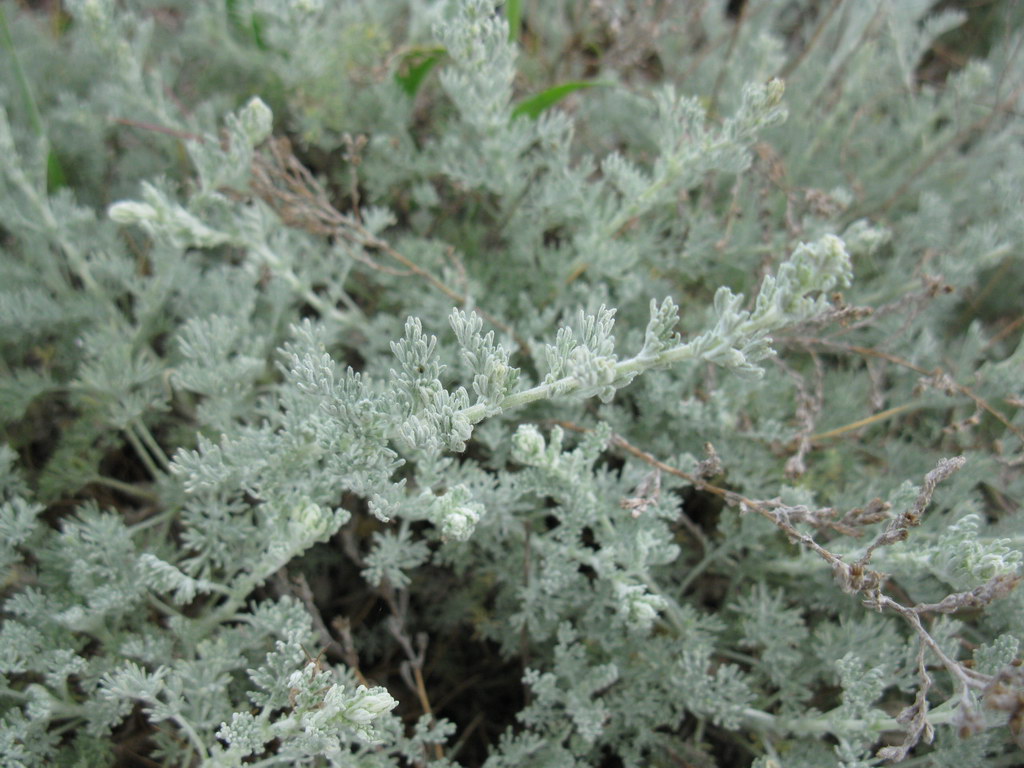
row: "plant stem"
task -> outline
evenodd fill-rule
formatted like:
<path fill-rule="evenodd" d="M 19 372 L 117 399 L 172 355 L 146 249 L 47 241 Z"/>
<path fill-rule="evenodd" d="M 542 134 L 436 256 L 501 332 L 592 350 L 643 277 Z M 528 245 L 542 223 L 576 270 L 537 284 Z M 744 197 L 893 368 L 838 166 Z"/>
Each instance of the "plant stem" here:
<path fill-rule="evenodd" d="M 128 441 L 132 446 L 137 455 L 154 480 L 159 479 L 163 474 L 150 455 L 133 429 L 130 427 L 123 431 Z"/>
<path fill-rule="evenodd" d="M 109 477 L 101 475 L 96 475 L 91 479 L 94 483 L 108 487 L 133 498 L 150 503 L 155 503 L 159 501 L 158 495 L 150 491 L 145 490 L 134 485 Z"/>
<path fill-rule="evenodd" d="M 166 472 L 170 464 L 168 457 L 145 424 L 140 420 L 134 420 L 133 425 L 134 431 L 138 434 L 160 466 L 163 471 Z"/>
<path fill-rule="evenodd" d="M 45 140 L 46 136 L 42 119 L 30 85 L 25 75 L 12 38 L 4 9 L 0 5 L 0 44 L 10 52 L 15 79 L 22 98 L 29 121 L 36 136 Z"/>

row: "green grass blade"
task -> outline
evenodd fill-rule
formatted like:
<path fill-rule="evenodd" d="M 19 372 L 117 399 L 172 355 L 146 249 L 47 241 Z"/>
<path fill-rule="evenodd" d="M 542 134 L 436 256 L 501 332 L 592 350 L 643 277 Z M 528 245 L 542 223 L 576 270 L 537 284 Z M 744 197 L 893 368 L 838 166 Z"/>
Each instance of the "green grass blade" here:
<path fill-rule="evenodd" d="M 440 46 L 414 48 L 403 55 L 397 71 L 394 76 L 395 80 L 405 93 L 411 97 L 415 96 L 423 81 L 430 72 L 444 57 L 447 53 L 446 49 Z"/>
<path fill-rule="evenodd" d="M 263 20 L 255 12 L 251 13 L 248 22 L 244 19 L 241 11 L 238 6 L 238 0 L 225 0 L 225 6 L 228 18 L 237 31 L 245 38 L 252 41 L 258 50 L 265 51 L 269 49 L 262 37 Z"/>
<path fill-rule="evenodd" d="M 516 42 L 519 40 L 521 32 L 522 6 L 522 0 L 507 0 L 505 4 L 505 9 L 507 21 L 509 25 L 509 40 Z"/>
<path fill-rule="evenodd" d="M 4 9 L 0 6 L 0 45 L 10 52 L 15 79 L 23 101 L 26 112 L 34 133 L 39 137 L 45 137 L 45 129 L 30 85 L 25 75 L 12 38 Z"/>
<path fill-rule="evenodd" d="M 513 117 L 527 116 L 531 119 L 537 119 L 541 113 L 572 93 L 579 90 L 599 86 L 607 86 L 612 84 L 604 81 L 569 81 L 551 87 L 535 95 L 523 99 L 512 111 Z"/>
<path fill-rule="evenodd" d="M 62 165 L 57 154 L 51 149 L 47 154 L 47 167 L 46 171 L 47 189 L 47 193 L 52 194 L 64 187 L 68 186 L 68 182 Z"/>

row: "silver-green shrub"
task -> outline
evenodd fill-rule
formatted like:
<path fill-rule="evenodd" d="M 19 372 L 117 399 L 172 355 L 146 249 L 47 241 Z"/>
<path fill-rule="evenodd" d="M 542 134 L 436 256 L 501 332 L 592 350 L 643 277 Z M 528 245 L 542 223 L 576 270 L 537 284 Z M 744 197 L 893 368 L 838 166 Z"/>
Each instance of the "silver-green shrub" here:
<path fill-rule="evenodd" d="M 1009 0 L 966 13 L 932 0 L 562 1 L 71 0 L 32 11 L 0 2 L 0 568 L 0 763 L 4 766 L 479 766 L 505 768 L 713 766 L 1011 766 L 1024 760 L 1022 521 L 1024 218 L 1024 6 Z"/>

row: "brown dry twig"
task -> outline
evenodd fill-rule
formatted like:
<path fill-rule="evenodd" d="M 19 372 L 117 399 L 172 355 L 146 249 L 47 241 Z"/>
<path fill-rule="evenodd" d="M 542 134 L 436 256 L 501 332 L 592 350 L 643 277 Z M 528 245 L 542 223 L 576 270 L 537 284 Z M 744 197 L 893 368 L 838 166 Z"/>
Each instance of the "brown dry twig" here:
<path fill-rule="evenodd" d="M 397 590 L 384 580 L 377 591 L 387 603 L 392 614 L 387 621 L 388 630 L 401 647 L 406 657 L 400 666 L 400 673 L 407 686 L 415 692 L 423 712 L 434 722 L 434 712 L 426 687 L 422 672 L 425 663 L 428 638 L 426 633 L 420 632 L 415 636 L 416 646 L 415 650 L 407 631 L 406 622 L 410 598 L 409 591 L 405 589 Z M 441 760 L 444 756 L 442 744 L 434 744 L 435 758 Z"/>
<path fill-rule="evenodd" d="M 337 210 L 332 204 L 326 191 L 313 175 L 295 156 L 286 137 L 276 137 L 267 141 L 261 151 L 254 155 L 250 183 L 253 192 L 271 207 L 287 225 L 319 235 L 334 237 L 358 247 L 352 251 L 354 257 L 374 270 L 394 275 L 415 274 L 458 306 L 471 305 L 470 298 L 456 291 L 367 229 L 357 216 L 349 216 Z M 525 354 L 529 354 L 530 346 L 509 326 L 477 306 L 475 311 L 490 324 L 510 335 Z M 367 250 L 385 255 L 405 268 L 404 272 L 383 266 L 368 255 Z"/>
<path fill-rule="evenodd" d="M 824 402 L 824 368 L 818 355 L 812 354 L 815 370 L 813 391 L 810 391 L 803 376 L 788 366 L 778 358 L 774 359 L 775 364 L 783 370 L 793 383 L 796 390 L 796 401 L 797 405 L 796 416 L 800 426 L 797 435 L 797 451 L 786 461 L 785 472 L 787 477 L 794 478 L 802 476 L 806 471 L 805 457 L 811 450 L 813 438 L 812 433 L 823 408 Z"/>
<path fill-rule="evenodd" d="M 1007 419 L 1007 417 L 967 386 L 960 384 L 947 372 L 940 368 L 929 370 L 899 356 L 875 349 L 852 344 L 848 344 L 818 337 L 779 337 L 774 340 L 778 343 L 798 344 L 806 347 L 817 346 L 854 353 L 866 358 L 877 358 L 914 371 L 923 376 L 922 384 L 941 383 L 942 387 L 952 393 L 961 394 L 972 400 L 978 408 L 987 412 L 999 421 L 1003 426 L 1024 442 L 1024 432 Z M 832 432 L 814 436 L 815 440 L 832 436 Z M 863 421 L 869 423 L 878 419 L 881 415 L 877 414 Z M 905 410 L 912 406 L 900 406 L 898 410 Z M 846 431 L 845 427 L 838 431 Z"/>
<path fill-rule="evenodd" d="M 633 496 L 620 500 L 620 506 L 631 513 L 632 518 L 640 518 L 648 507 L 657 503 L 660 498 L 660 470 L 655 468 L 644 477 L 634 490 Z"/>
<path fill-rule="evenodd" d="M 787 506 L 777 499 L 753 500 L 733 491 L 710 484 L 695 476 L 661 462 L 617 435 L 613 435 L 611 443 L 659 469 L 682 478 L 745 512 L 754 512 L 773 522 L 792 541 L 812 550 L 829 563 L 840 588 L 849 595 L 862 594 L 864 606 L 881 612 L 888 609 L 900 615 L 911 627 L 919 639 L 918 671 L 921 681 L 914 703 L 904 709 L 898 719 L 906 731 L 903 744 L 881 749 L 877 756 L 892 760 L 902 759 L 920 740 L 931 741 L 931 727 L 926 718 L 928 710 L 927 693 L 933 682 L 924 665 L 925 649 L 930 650 L 953 678 L 959 694 L 957 718 L 964 733 L 985 726 L 972 703 L 969 691 L 987 692 L 992 690 L 998 677 L 981 673 L 947 655 L 923 625 L 922 616 L 933 613 L 951 613 L 964 609 L 977 609 L 1009 594 L 1022 579 L 1022 575 L 998 575 L 974 590 L 952 594 L 937 603 L 906 606 L 882 592 L 888 576 L 867 566 L 876 549 L 907 539 L 909 529 L 919 524 L 938 484 L 964 466 L 964 457 L 941 459 L 933 470 L 927 474 L 915 502 L 905 511 L 893 518 L 857 561 L 849 563 L 794 526 L 798 523 L 826 526 L 838 531 L 881 521 L 887 517 L 889 506 L 878 499 L 847 513 L 837 525 L 833 520 L 836 512 L 830 508 L 811 510 L 802 506 Z M 989 696 L 1011 714 L 1010 721 L 1015 737 L 1024 739 L 1024 685 L 1005 684 L 999 691 L 1008 691 L 1004 696 Z M 590 431 L 585 428 L 568 422 L 557 422 L 562 427 L 580 432 Z"/>

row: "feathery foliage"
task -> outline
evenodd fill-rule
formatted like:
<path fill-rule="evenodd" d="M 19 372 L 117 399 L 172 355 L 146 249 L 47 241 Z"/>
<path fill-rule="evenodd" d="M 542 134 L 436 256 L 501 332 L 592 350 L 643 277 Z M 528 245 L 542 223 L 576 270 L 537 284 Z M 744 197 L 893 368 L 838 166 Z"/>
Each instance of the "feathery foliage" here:
<path fill-rule="evenodd" d="M 5 766 L 483 766 L 487 768 L 734 766 L 1018 765 L 1024 743 L 1022 444 L 1024 173 L 1024 7 L 1015 2 L 955 3 L 930 0 L 682 0 L 524 3 L 481 0 L 333 3 L 316 0 L 70 0 L 31 11 L 0 1 L 0 570 L 0 762 Z"/>

